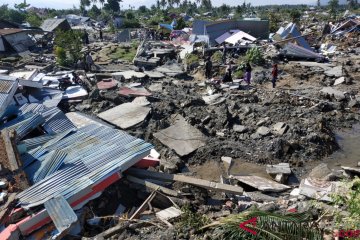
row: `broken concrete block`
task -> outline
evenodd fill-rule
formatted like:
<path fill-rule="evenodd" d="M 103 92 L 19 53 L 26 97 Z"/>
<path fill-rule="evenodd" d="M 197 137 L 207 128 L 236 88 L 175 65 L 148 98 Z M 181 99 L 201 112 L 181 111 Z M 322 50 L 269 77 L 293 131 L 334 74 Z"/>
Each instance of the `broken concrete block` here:
<path fill-rule="evenodd" d="M 276 134 L 282 136 L 282 135 L 286 133 L 286 132 L 289 128 L 289 126 L 283 122 L 279 122 L 275 124 L 272 128 L 272 129 L 275 135 Z"/>
<path fill-rule="evenodd" d="M 298 188 L 293 189 L 290 193 L 290 196 L 299 196 L 300 194 L 300 189 Z"/>
<path fill-rule="evenodd" d="M 339 101 L 343 100 L 344 98 L 345 100 L 345 94 L 342 92 L 331 87 L 324 87 L 324 88 L 320 90 L 320 94 L 321 93 L 325 95 L 328 95 L 333 96 Z"/>
<path fill-rule="evenodd" d="M 287 186 L 265 178 L 257 176 L 233 176 L 233 177 L 241 182 L 257 189 L 264 192 L 280 192 L 288 189 L 291 188 Z"/>
<path fill-rule="evenodd" d="M 280 163 L 276 165 L 267 165 L 266 168 L 266 172 L 271 175 L 281 174 L 290 175 L 291 173 L 291 171 L 289 163 Z"/>
<path fill-rule="evenodd" d="M 181 215 L 182 213 L 182 211 L 174 207 L 169 207 L 169 208 L 162 210 L 156 213 L 156 217 L 157 217 L 162 220 L 166 220 L 166 221 L 177 217 Z"/>
<path fill-rule="evenodd" d="M 197 129 L 192 126 L 188 123 L 181 117 L 175 124 L 154 134 L 154 137 L 158 139 L 162 143 L 166 146 L 174 150 L 180 156 L 184 156 L 189 154 L 206 144 L 206 137 Z"/>
<path fill-rule="evenodd" d="M 132 103 L 137 104 L 142 106 L 146 106 L 150 105 L 150 103 L 145 96 L 140 96 L 142 97 L 136 97 L 132 102 Z"/>
<path fill-rule="evenodd" d="M 131 71 L 117 72 L 112 74 L 112 76 L 115 80 L 120 81 L 122 81 L 122 79 L 129 80 L 133 78 L 141 79 L 146 77 L 146 74 L 145 74 L 141 72 L 137 72 L 130 70 Z"/>
<path fill-rule="evenodd" d="M 336 190 L 337 186 L 336 182 L 322 181 L 309 178 L 307 178 L 302 180 L 299 187 L 300 191 L 300 194 L 313 199 L 325 201 L 331 201 L 331 199 L 330 194 L 334 193 Z"/>
<path fill-rule="evenodd" d="M 222 157 L 221 158 L 222 162 L 224 163 L 225 169 L 227 173 L 228 174 L 229 174 L 229 170 L 232 165 L 233 161 L 232 163 L 232 159 L 233 158 L 224 156 Z"/>
<path fill-rule="evenodd" d="M 283 174 L 279 173 L 281 174 L 277 174 L 274 179 L 275 181 L 281 183 L 285 183 L 287 179 L 287 175 Z"/>
<path fill-rule="evenodd" d="M 226 99 L 221 96 L 223 95 L 219 94 L 213 94 L 215 95 L 205 96 L 202 97 L 206 104 L 210 105 L 214 105 L 219 104 L 225 102 Z"/>
<path fill-rule="evenodd" d="M 336 79 L 333 85 L 335 86 L 338 85 L 346 83 L 345 82 L 345 77 L 341 77 L 337 79 Z"/>
<path fill-rule="evenodd" d="M 270 134 L 270 129 L 267 127 L 262 126 L 260 127 L 256 130 L 256 133 L 262 136 L 266 136 Z"/>
<path fill-rule="evenodd" d="M 269 121 L 270 118 L 268 117 L 261 119 L 257 122 L 257 124 L 255 125 L 260 126 L 261 126 L 265 124 Z"/>
<path fill-rule="evenodd" d="M 234 125 L 233 128 L 234 131 L 240 133 L 244 133 L 248 131 L 248 128 L 246 126 L 242 125 Z"/>

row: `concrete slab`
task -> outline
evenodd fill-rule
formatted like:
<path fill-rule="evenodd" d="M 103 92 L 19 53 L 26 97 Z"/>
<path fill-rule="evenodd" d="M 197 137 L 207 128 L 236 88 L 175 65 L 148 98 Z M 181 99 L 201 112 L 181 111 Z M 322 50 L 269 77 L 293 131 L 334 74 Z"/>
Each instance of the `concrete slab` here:
<path fill-rule="evenodd" d="M 163 73 L 155 71 L 144 71 L 144 73 L 148 76 L 150 77 L 148 78 L 156 79 L 160 79 L 165 77 L 165 75 Z"/>
<path fill-rule="evenodd" d="M 335 89 L 331 87 L 324 87 L 324 88 L 320 90 L 320 93 L 327 95 L 326 94 L 336 97 L 335 98 L 340 101 L 341 100 L 345 99 L 345 94 L 341 91 Z"/>
<path fill-rule="evenodd" d="M 266 167 L 266 171 L 268 174 L 272 174 L 274 175 L 279 174 L 283 174 L 287 175 L 291 174 L 291 171 L 289 163 L 280 163 L 276 165 L 267 165 Z"/>
<path fill-rule="evenodd" d="M 288 189 L 290 189 L 290 187 L 262 177 L 256 176 L 231 176 L 234 178 L 245 184 L 246 184 L 259 190 L 265 192 L 279 192 L 284 191 Z"/>
<path fill-rule="evenodd" d="M 202 97 L 206 104 L 210 105 L 214 105 L 219 104 L 225 102 L 226 99 L 223 96 L 222 98 L 222 94 L 213 94 L 215 95 L 205 96 Z"/>
<path fill-rule="evenodd" d="M 151 110 L 151 108 L 142 106 L 134 103 L 125 103 L 118 106 L 108 110 L 99 114 L 98 113 L 98 117 L 119 127 L 123 129 L 127 129 L 136 125 L 144 121 L 146 117 L 147 117 Z"/>
<path fill-rule="evenodd" d="M 151 84 L 148 88 L 151 92 L 161 92 L 162 90 L 162 84 L 160 83 L 155 83 Z"/>
<path fill-rule="evenodd" d="M 151 93 L 144 88 L 142 87 L 131 88 L 125 87 L 121 87 L 118 92 L 120 95 L 127 96 L 151 96 Z"/>
<path fill-rule="evenodd" d="M 182 117 L 175 122 L 175 124 L 154 134 L 154 137 L 158 139 L 161 143 L 168 147 L 172 149 L 180 156 L 185 156 L 193 152 L 199 148 L 206 145 L 206 137 L 197 129 L 192 126 L 188 123 Z"/>
<path fill-rule="evenodd" d="M 150 105 L 150 103 L 147 99 L 147 98 L 143 96 L 144 97 L 136 97 L 132 102 L 132 103 L 137 104 L 142 106 L 146 106 Z"/>
<path fill-rule="evenodd" d="M 138 72 L 130 70 L 131 71 L 117 72 L 112 74 L 112 77 L 116 80 L 121 81 L 122 79 L 129 80 L 133 78 L 141 79 L 146 77 L 146 74 L 141 72 Z"/>
<path fill-rule="evenodd" d="M 164 220 L 169 220 L 177 217 L 181 215 L 182 213 L 182 211 L 181 210 L 174 207 L 170 207 L 156 213 L 156 215 L 159 219 Z"/>
<path fill-rule="evenodd" d="M 104 90 L 113 89 L 117 87 L 118 85 L 118 81 L 111 79 L 105 79 L 97 83 L 97 88 L 100 90 Z"/>
<path fill-rule="evenodd" d="M 334 83 L 334 86 L 339 85 L 345 83 L 345 77 L 341 77 L 337 79 L 336 79 Z"/>

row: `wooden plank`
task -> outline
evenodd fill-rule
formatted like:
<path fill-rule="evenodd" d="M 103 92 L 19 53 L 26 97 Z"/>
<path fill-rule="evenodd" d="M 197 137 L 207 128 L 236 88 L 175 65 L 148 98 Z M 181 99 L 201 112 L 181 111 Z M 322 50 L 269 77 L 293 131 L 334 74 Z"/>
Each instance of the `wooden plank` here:
<path fill-rule="evenodd" d="M 156 191 L 153 191 L 143 203 L 130 218 L 130 220 L 134 220 L 132 219 L 137 218 L 138 215 L 145 210 L 148 205 L 156 195 Z"/>
<path fill-rule="evenodd" d="M 151 178 L 162 180 L 169 180 L 182 182 L 194 185 L 208 189 L 216 191 L 237 194 L 241 194 L 243 193 L 243 189 L 241 187 L 218 183 L 214 182 L 187 176 L 175 174 L 170 174 L 157 172 L 153 172 L 145 170 L 131 168 L 126 171 L 130 174 L 133 175 L 140 177 Z"/>
<path fill-rule="evenodd" d="M 165 187 L 163 187 L 154 183 L 152 183 L 148 181 L 141 179 L 128 175 L 127 176 L 127 180 L 128 180 L 131 182 L 143 185 L 153 190 L 157 190 L 162 192 L 171 196 L 178 197 L 179 195 L 176 191 L 169 189 Z"/>

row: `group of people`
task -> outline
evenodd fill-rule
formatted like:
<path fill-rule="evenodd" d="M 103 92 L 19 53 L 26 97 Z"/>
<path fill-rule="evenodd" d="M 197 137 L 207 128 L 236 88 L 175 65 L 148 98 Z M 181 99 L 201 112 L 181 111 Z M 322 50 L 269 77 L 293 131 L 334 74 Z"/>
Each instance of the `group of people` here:
<path fill-rule="evenodd" d="M 225 73 L 222 79 L 222 82 L 231 82 L 233 81 L 232 76 L 232 66 L 233 62 L 232 61 L 227 64 L 227 65 Z M 207 57 L 206 61 L 205 62 L 205 76 L 208 80 L 212 78 L 212 72 L 213 64 L 210 57 Z M 251 84 L 252 68 L 249 62 L 247 62 L 245 66 L 244 81 L 249 85 Z M 278 67 L 276 63 L 274 63 L 272 67 L 272 73 L 271 71 L 272 81 L 272 87 L 274 88 L 276 87 L 276 83 L 278 76 Z M 224 45 L 224 50 L 226 54 L 226 49 Z M 223 55 L 224 57 L 224 53 L 223 51 Z"/>

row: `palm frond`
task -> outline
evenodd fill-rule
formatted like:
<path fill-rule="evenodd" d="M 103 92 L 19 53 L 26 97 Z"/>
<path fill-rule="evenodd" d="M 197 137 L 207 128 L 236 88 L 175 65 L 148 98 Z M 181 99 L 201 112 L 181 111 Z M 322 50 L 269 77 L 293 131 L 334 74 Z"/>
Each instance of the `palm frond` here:
<path fill-rule="evenodd" d="M 322 234 L 318 229 L 311 227 L 311 217 L 307 214 L 292 213 L 284 215 L 256 210 L 252 210 L 235 215 L 231 215 L 221 220 L 216 224 L 209 225 L 209 227 L 216 227 L 222 235 L 218 238 L 231 240 L 240 239 L 255 239 L 278 240 L 300 240 L 307 239 L 315 240 L 322 239 Z M 249 224 L 246 225 L 246 227 L 256 232 L 256 235 L 248 232 L 239 227 L 240 224 L 254 217 L 257 219 L 256 226 Z"/>

